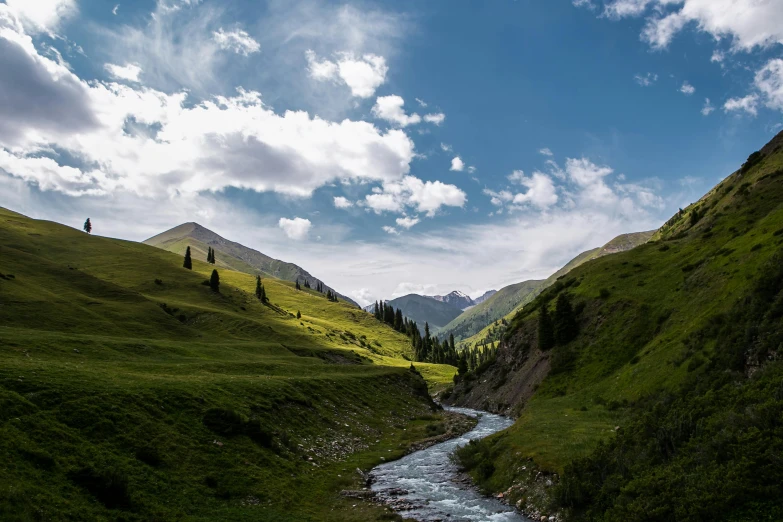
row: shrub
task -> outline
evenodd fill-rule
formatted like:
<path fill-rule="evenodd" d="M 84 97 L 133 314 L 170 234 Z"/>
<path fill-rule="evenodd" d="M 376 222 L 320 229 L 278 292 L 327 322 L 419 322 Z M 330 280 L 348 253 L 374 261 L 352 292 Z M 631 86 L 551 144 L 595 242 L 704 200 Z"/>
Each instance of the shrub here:
<path fill-rule="evenodd" d="M 601 288 L 599 291 L 599 298 L 604 300 L 610 297 L 610 292 L 609 290 L 605 288 Z"/>
<path fill-rule="evenodd" d="M 85 489 L 109 509 L 127 509 L 131 507 L 131 499 L 129 495 L 127 476 L 118 469 L 97 469 L 87 466 L 73 472 L 69 473 L 68 477 L 75 484 Z"/>

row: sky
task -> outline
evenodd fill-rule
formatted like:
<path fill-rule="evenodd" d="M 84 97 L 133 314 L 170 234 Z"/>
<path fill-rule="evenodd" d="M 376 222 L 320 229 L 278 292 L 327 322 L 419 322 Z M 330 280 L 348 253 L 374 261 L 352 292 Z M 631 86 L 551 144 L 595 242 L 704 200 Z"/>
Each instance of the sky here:
<path fill-rule="evenodd" d="M 195 221 L 225 237 L 300 266 L 361 304 L 411 293 L 442 294 L 458 289 L 474 297 L 516 282 L 547 277 L 580 252 L 601 245 L 620 234 L 657 228 L 680 208 L 695 201 L 783 128 L 783 0 L 460 0 L 335 2 L 302 0 L 0 0 L 0 207 L 79 228 L 88 216 L 97 235 L 140 241 L 184 222 Z"/>

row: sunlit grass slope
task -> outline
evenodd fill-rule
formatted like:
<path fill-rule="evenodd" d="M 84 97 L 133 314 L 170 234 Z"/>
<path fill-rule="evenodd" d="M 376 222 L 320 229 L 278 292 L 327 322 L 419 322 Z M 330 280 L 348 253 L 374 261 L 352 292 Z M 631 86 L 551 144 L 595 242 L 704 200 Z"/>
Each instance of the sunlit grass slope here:
<path fill-rule="evenodd" d="M 0 209 L 0 520 L 374 520 L 382 511 L 368 506 L 353 510 L 336 492 L 357 485 L 356 467 L 366 468 L 386 457 L 397 455 L 423 421 L 411 421 L 431 411 L 424 381 L 410 369 L 408 339 L 346 303 L 331 303 L 318 293 L 296 291 L 290 283 L 266 278 L 264 282 L 271 304 L 263 305 L 253 296 L 254 276 L 222 269 L 220 294 L 203 285 L 213 267 L 196 259 L 192 271 L 182 268 L 182 257 L 150 246 L 100 237 Z M 450 366 L 416 365 L 432 386 L 450 380 L 455 369 Z"/>

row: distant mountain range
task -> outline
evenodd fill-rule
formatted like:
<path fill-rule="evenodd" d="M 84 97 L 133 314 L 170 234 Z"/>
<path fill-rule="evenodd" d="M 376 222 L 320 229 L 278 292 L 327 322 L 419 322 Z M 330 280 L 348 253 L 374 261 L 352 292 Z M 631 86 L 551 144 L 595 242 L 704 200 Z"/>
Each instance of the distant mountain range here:
<path fill-rule="evenodd" d="M 289 281 L 299 280 L 302 285 L 306 280 L 314 289 L 318 281 L 324 285 L 324 292 L 329 289 L 337 293 L 338 297 L 358 307 L 357 303 L 329 286 L 297 265 L 272 258 L 256 250 L 226 239 L 214 232 L 194 222 L 188 222 L 180 225 L 148 239 L 142 242 L 184 256 L 185 250 L 190 245 L 192 257 L 206 260 L 208 248 L 213 248 L 216 252 L 216 266 L 247 273 Z"/>
<path fill-rule="evenodd" d="M 462 292 L 458 291 L 453 291 L 445 296 L 432 296 L 432 299 L 448 304 L 460 310 L 464 310 L 476 304 L 474 300 Z"/>

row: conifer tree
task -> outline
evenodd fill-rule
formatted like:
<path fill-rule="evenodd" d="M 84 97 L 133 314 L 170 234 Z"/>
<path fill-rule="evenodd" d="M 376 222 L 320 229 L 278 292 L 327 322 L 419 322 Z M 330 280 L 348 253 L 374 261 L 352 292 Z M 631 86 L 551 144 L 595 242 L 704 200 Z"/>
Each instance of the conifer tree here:
<path fill-rule="evenodd" d="M 83 228 L 86 233 L 91 234 L 92 227 L 90 218 L 87 218 L 85 222 Z"/>
<path fill-rule="evenodd" d="M 189 246 L 186 249 L 186 250 L 184 258 L 183 267 L 187 269 L 192 270 L 192 267 L 191 250 Z"/>
<path fill-rule="evenodd" d="M 255 294 L 258 299 L 263 301 L 262 297 L 264 296 L 264 290 L 260 276 L 257 275 L 256 281 L 256 285 Z"/>
<path fill-rule="evenodd" d="M 301 288 L 298 278 L 295 283 L 295 289 L 297 290 L 301 290 Z"/>
<path fill-rule="evenodd" d="M 298 318 L 296 319 L 301 319 L 302 316 L 301 315 L 300 311 L 297 311 L 296 317 Z"/>
<path fill-rule="evenodd" d="M 545 304 L 541 308 L 539 313 L 538 336 L 538 345 L 540 350 L 544 351 L 549 350 L 554 347 L 555 342 L 553 322 Z"/>
<path fill-rule="evenodd" d="M 557 298 L 554 319 L 554 329 L 555 341 L 560 345 L 568 343 L 575 338 L 578 333 L 578 327 L 570 299 L 565 293 L 561 293 Z"/>
<path fill-rule="evenodd" d="M 401 309 L 398 308 L 395 313 L 394 326 L 395 330 L 402 332 L 404 331 L 404 324 Z"/>
<path fill-rule="evenodd" d="M 467 355 L 467 349 L 463 349 L 460 355 L 458 363 L 458 374 L 461 376 L 469 372 L 468 364 Z"/>
<path fill-rule="evenodd" d="M 214 291 L 219 293 L 220 280 L 219 275 L 216 269 L 213 269 L 213 271 L 210 278 L 210 288 Z"/>

